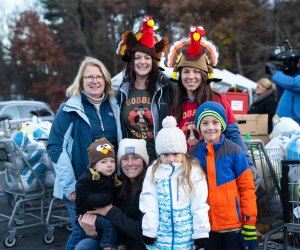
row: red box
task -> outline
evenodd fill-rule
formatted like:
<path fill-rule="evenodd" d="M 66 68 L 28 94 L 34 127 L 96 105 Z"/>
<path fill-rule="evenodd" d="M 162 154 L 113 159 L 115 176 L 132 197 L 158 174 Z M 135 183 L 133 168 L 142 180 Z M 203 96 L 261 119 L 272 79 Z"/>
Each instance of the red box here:
<path fill-rule="evenodd" d="M 225 93 L 224 93 L 228 100 L 231 106 L 231 108 L 234 114 L 247 114 L 248 110 L 248 104 L 249 102 L 248 97 L 248 93 L 240 92 L 227 92 Z"/>

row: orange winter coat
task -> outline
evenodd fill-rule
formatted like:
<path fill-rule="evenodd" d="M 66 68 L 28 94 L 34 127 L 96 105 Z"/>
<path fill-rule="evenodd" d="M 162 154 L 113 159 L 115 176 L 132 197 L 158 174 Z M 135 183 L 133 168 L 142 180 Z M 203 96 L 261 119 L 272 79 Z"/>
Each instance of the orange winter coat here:
<path fill-rule="evenodd" d="M 201 167 L 203 167 L 207 175 L 208 185 L 208 203 L 210 206 L 209 214 L 212 231 L 228 230 L 232 229 L 241 228 L 244 224 L 255 225 L 256 221 L 257 211 L 254 178 L 244 153 L 238 145 L 226 139 L 223 134 L 220 142 L 212 144 L 207 144 L 202 140 L 192 148 L 191 153 L 193 155 L 200 160 Z"/>

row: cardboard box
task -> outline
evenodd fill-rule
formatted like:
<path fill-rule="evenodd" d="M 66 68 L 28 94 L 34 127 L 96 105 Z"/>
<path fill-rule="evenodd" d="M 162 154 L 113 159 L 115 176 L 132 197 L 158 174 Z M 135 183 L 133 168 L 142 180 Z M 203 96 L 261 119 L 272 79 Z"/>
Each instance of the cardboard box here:
<path fill-rule="evenodd" d="M 249 101 L 248 97 L 248 93 L 236 92 L 227 92 L 225 93 L 224 93 L 228 100 L 231 106 L 231 108 L 234 114 L 247 114 L 248 110 L 248 105 Z"/>
<path fill-rule="evenodd" d="M 240 115 L 236 114 L 235 117 L 236 120 L 239 128 L 242 135 L 246 135 L 248 133 L 251 137 L 255 135 L 268 135 L 268 114 L 254 114 Z"/>

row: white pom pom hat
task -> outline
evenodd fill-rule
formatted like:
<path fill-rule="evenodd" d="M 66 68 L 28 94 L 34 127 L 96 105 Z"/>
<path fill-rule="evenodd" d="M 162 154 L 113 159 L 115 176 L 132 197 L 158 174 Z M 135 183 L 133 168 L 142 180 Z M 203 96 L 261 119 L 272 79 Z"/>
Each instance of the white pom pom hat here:
<path fill-rule="evenodd" d="M 186 139 L 184 134 L 182 130 L 177 127 L 177 123 L 175 118 L 172 116 L 168 116 L 162 120 L 162 127 L 163 127 L 158 133 L 155 141 L 155 145 L 156 151 L 158 155 L 164 154 L 175 153 L 181 153 L 185 154 L 187 152 L 187 148 Z"/>

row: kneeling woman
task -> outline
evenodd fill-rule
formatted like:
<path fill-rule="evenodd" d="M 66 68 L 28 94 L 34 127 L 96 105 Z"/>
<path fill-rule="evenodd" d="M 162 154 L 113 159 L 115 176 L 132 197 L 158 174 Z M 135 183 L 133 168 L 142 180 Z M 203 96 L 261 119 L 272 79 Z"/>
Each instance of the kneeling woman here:
<path fill-rule="evenodd" d="M 122 245 L 129 249 L 139 250 L 140 249 L 146 249 L 141 240 L 142 232 L 142 228 L 141 224 L 142 214 L 139 209 L 139 198 L 142 188 L 143 181 L 145 176 L 146 170 L 149 163 L 149 157 L 147 153 L 145 140 L 141 139 L 124 139 L 119 143 L 118 158 L 118 163 L 121 167 L 121 174 L 122 184 L 116 197 L 115 205 L 111 204 L 87 213 L 78 220 L 80 224 L 87 234 L 92 236 L 96 234 L 95 225 L 96 214 L 101 215 L 113 223 L 118 230 L 118 246 Z M 99 245 L 97 241 L 89 238 L 79 242 L 75 249 L 77 250 L 90 249 L 94 250 L 99 249 Z"/>

